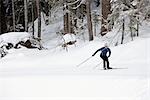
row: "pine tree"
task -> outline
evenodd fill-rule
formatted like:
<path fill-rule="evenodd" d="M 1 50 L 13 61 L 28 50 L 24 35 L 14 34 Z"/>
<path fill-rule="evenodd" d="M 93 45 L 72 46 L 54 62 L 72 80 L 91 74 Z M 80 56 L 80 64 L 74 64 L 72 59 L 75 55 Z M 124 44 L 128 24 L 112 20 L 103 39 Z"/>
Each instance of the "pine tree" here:
<path fill-rule="evenodd" d="M 131 38 L 131 40 L 133 40 L 135 36 L 139 36 L 139 26 L 142 21 L 147 19 L 150 14 L 149 12 L 150 10 L 150 1 L 148 0 L 112 0 L 111 4 L 112 6 L 112 12 L 109 17 L 109 25 L 114 27 L 116 30 L 117 28 L 119 32 L 121 28 L 122 30 L 122 35 L 120 35 L 121 37 L 121 43 L 122 45 L 124 38 L 125 40 L 125 36 L 127 38 Z"/>

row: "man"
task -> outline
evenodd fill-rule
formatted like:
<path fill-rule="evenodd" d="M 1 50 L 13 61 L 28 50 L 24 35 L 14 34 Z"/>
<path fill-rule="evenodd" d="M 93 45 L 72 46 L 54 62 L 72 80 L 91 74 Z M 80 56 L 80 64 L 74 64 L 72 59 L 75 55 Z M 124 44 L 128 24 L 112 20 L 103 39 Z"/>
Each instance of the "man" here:
<path fill-rule="evenodd" d="M 97 50 L 92 56 L 94 56 L 97 52 L 101 51 L 100 56 L 103 60 L 103 64 L 104 70 L 108 69 L 112 69 L 113 68 L 109 67 L 109 62 L 108 57 L 110 57 L 111 53 L 111 51 L 108 47 L 106 43 L 105 46 Z M 108 55 L 107 57 L 107 53 L 109 53 Z M 106 67 L 106 65 L 107 65 L 107 66 Z"/>

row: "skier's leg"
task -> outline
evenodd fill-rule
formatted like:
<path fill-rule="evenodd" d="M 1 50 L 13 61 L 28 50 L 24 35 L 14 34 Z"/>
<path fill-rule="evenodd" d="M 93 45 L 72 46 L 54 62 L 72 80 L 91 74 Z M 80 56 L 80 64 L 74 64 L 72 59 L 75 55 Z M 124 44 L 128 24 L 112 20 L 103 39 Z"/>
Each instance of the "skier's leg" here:
<path fill-rule="evenodd" d="M 103 58 L 103 68 L 106 69 L 106 62 Z"/>
<path fill-rule="evenodd" d="M 105 57 L 103 56 L 99 56 L 102 58 L 103 62 L 103 67 L 106 71 L 106 65 L 105 62 L 106 64 Z"/>
<path fill-rule="evenodd" d="M 111 69 L 113 68 L 109 67 L 109 62 L 108 58 L 106 59 L 107 65 L 107 69 Z"/>

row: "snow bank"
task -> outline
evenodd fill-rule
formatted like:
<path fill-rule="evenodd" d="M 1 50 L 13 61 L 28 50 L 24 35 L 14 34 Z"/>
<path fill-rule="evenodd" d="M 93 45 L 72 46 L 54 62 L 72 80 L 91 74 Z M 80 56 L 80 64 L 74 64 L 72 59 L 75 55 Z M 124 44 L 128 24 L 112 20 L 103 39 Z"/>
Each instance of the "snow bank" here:
<path fill-rule="evenodd" d="M 11 33 L 7 33 L 0 35 L 0 44 L 2 45 L 6 43 L 10 43 L 15 44 L 19 42 L 20 41 L 24 41 L 30 38 L 30 34 L 26 32 L 9 32 Z"/>
<path fill-rule="evenodd" d="M 76 41 L 76 36 L 73 34 L 67 33 L 69 34 L 65 34 L 63 37 L 66 43 L 73 41 Z"/>

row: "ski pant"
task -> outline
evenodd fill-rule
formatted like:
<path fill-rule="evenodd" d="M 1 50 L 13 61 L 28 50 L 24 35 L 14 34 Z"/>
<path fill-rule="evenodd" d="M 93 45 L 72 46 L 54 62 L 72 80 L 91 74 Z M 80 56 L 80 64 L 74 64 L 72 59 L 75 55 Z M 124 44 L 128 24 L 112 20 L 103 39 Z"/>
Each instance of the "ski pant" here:
<path fill-rule="evenodd" d="M 103 60 L 103 65 L 104 69 L 109 68 L 109 61 L 107 56 L 100 56 Z"/>

